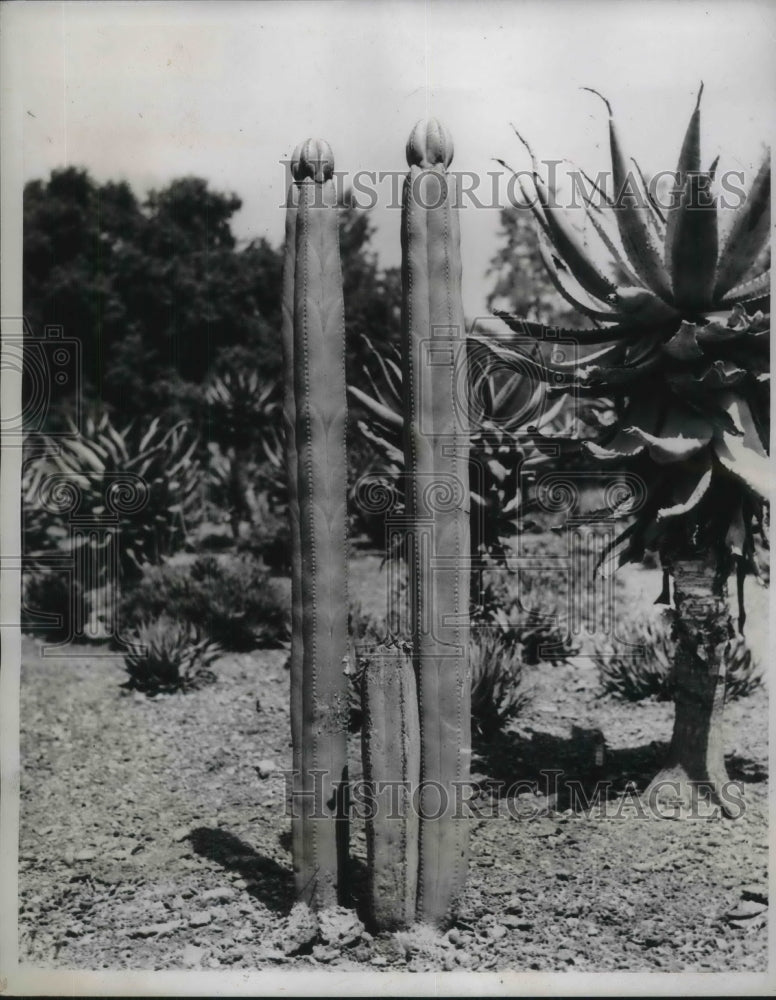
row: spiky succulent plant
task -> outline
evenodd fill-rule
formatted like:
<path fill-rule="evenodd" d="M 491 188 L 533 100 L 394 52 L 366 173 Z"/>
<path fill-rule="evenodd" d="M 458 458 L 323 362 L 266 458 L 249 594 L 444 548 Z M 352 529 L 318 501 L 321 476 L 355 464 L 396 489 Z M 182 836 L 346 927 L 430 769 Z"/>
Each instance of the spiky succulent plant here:
<path fill-rule="evenodd" d="M 700 92 L 683 141 L 675 174 L 671 201 L 665 212 L 639 169 L 631 175 L 608 101 L 613 198 L 594 183 L 584 201 L 585 235 L 558 206 L 554 186 L 544 181 L 531 152 L 536 199 L 530 199 L 547 272 L 566 299 L 597 324 L 594 329 L 560 331 L 500 313 L 515 335 L 491 344 L 493 350 L 508 356 L 516 352 L 556 391 L 609 396 L 615 400 L 617 419 L 586 445 L 594 459 L 636 469 L 647 489 L 639 510 L 625 506 L 620 513 L 635 513 L 635 518 L 616 539 L 606 558 L 609 565 L 640 559 L 646 547 L 660 550 L 666 564 L 677 543 L 716 554 L 722 571 L 735 557 L 740 574 L 755 569 L 752 534 L 762 526 L 763 504 L 769 494 L 769 272 L 764 260 L 770 225 L 770 160 L 767 154 L 724 239 L 720 237 L 714 163 L 706 172 L 700 166 Z M 558 334 L 577 345 L 573 357 L 558 358 Z"/>

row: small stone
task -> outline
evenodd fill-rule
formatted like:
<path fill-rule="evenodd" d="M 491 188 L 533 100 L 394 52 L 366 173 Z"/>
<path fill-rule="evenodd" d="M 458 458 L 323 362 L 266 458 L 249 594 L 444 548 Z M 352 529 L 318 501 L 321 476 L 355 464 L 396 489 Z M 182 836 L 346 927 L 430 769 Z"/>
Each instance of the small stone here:
<path fill-rule="evenodd" d="M 266 778 L 277 770 L 277 766 L 274 761 L 267 759 L 261 759 L 256 766 L 256 770 L 261 778 Z"/>
<path fill-rule="evenodd" d="M 328 963 L 338 956 L 338 950 L 319 944 L 313 945 L 312 954 L 317 961 L 324 963 Z"/>
<path fill-rule="evenodd" d="M 388 964 L 387 960 L 384 956 L 376 955 L 371 960 L 371 964 L 378 967 L 383 967 Z"/>
<path fill-rule="evenodd" d="M 182 826 L 175 829 L 172 834 L 173 842 L 179 843 L 187 839 L 190 835 L 191 831 L 189 827 L 185 826 Z"/>
<path fill-rule="evenodd" d="M 154 936 L 162 936 L 171 933 L 183 925 L 181 920 L 175 920 L 163 923 L 159 923 L 137 927 L 129 931 L 129 936 L 133 938 L 146 938 Z"/>
<path fill-rule="evenodd" d="M 201 901 L 210 903 L 230 901 L 234 899 L 236 894 L 231 888 L 225 887 L 209 890 L 201 894 Z"/>
<path fill-rule="evenodd" d="M 200 911 L 192 914 L 189 918 L 189 926 L 194 927 L 200 927 L 208 925 L 211 921 L 211 914 L 207 911 Z"/>
<path fill-rule="evenodd" d="M 750 899 L 744 899 L 731 911 L 725 914 L 725 919 L 729 921 L 738 921 L 751 919 L 764 913 L 767 909 L 767 905 Z"/>
<path fill-rule="evenodd" d="M 96 856 L 95 850 L 90 849 L 82 849 L 74 854 L 74 860 L 77 862 L 84 862 L 93 860 Z"/>
<path fill-rule="evenodd" d="M 206 953 L 206 949 L 188 943 L 184 948 L 181 957 L 182 964 L 186 966 L 198 966 L 202 964 L 203 958 Z"/>
<path fill-rule="evenodd" d="M 507 934 L 507 928 L 499 924 L 495 924 L 488 929 L 488 936 L 493 940 L 499 940 Z"/>
<path fill-rule="evenodd" d="M 321 912 L 318 916 L 321 940 L 325 943 L 342 947 L 347 946 L 359 940 L 364 930 L 364 926 L 354 911 L 341 907 L 333 907 Z"/>
<path fill-rule="evenodd" d="M 504 927 L 511 928 L 518 928 L 523 921 L 517 915 L 511 914 L 505 914 L 501 919 L 501 923 Z"/>

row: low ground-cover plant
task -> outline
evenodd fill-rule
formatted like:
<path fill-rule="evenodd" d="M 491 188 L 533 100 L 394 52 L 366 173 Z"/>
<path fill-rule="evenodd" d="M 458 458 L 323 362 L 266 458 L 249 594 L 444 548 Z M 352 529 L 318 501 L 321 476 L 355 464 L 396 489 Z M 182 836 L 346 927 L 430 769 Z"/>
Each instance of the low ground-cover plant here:
<path fill-rule="evenodd" d="M 618 623 L 616 642 L 611 636 L 597 637 L 594 641 L 594 661 L 598 668 L 603 692 L 619 699 L 635 702 L 651 698 L 660 701 L 672 700 L 674 693 L 673 668 L 675 645 L 668 617 L 627 620 Z M 762 682 L 761 669 L 754 659 L 744 637 L 738 634 L 732 641 L 726 676 L 726 698 L 731 700 L 751 694 Z"/>
<path fill-rule="evenodd" d="M 215 676 L 209 668 L 223 653 L 219 645 L 203 635 L 193 624 L 173 620 L 165 614 L 136 627 L 130 635 L 131 649 L 124 655 L 124 665 L 129 679 L 121 686 L 151 695 L 196 689 L 215 680 Z"/>
<path fill-rule="evenodd" d="M 554 665 L 566 662 L 579 651 L 558 620 L 559 600 L 558 588 L 545 580 L 539 585 L 533 585 L 523 596 L 512 593 L 506 583 L 488 580 L 479 592 L 477 603 L 473 606 L 471 616 L 472 625 L 478 628 L 498 630 L 503 644 L 519 650 L 522 662 L 527 665 L 535 665 L 541 662 L 548 662 Z"/>
<path fill-rule="evenodd" d="M 500 630 L 485 628 L 473 630 L 470 643 L 470 653 L 472 672 L 471 701 L 472 726 L 475 737 L 489 743 L 523 712 L 530 700 L 530 694 L 525 685 L 523 674 L 524 662 L 520 645 L 511 643 L 505 640 Z"/>
<path fill-rule="evenodd" d="M 226 649 L 239 650 L 275 646 L 287 640 L 289 633 L 289 612 L 287 595 L 283 595 L 261 564 L 248 556 L 223 560 L 209 554 L 198 558 L 190 565 L 166 565 L 149 569 L 139 584 L 130 591 L 122 603 L 122 624 L 132 626 L 164 614 L 170 618 L 197 626 Z"/>

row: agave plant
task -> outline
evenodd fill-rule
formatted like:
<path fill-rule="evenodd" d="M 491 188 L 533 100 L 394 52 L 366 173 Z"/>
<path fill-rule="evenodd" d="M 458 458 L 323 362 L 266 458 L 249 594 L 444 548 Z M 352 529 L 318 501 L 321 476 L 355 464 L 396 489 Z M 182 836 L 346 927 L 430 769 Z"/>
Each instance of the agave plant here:
<path fill-rule="evenodd" d="M 26 524 L 28 516 L 36 523 L 41 520 L 50 525 L 49 536 L 59 532 L 59 547 L 103 544 L 88 532 L 71 533 L 68 523 L 118 526 L 119 570 L 124 579 L 138 578 L 145 564 L 157 564 L 181 547 L 200 507 L 200 469 L 195 453 L 197 443 L 182 422 L 166 430 L 157 417 L 142 429 L 131 424 L 119 430 L 105 413 L 99 417 L 89 416 L 82 430 L 70 423 L 70 434 L 48 444 L 42 455 L 27 465 L 22 488 Z M 94 580 L 95 586 L 116 581 Z"/>
<path fill-rule="evenodd" d="M 540 382 L 524 379 L 522 370 L 503 365 L 503 359 L 478 349 L 475 339 L 469 340 L 470 405 L 472 410 L 470 443 L 471 551 L 480 564 L 504 565 L 509 539 L 516 534 L 518 519 L 534 508 L 534 501 L 522 491 L 521 472 L 545 465 L 550 459 L 537 445 L 545 437 L 568 438 L 576 424 L 571 409 L 562 398 L 545 407 L 545 388 Z M 381 462 L 379 473 L 373 471 L 365 482 L 366 494 L 379 485 L 390 502 L 380 504 L 381 509 L 389 507 L 393 514 L 400 514 L 404 505 L 404 458 L 402 448 L 402 378 L 398 352 L 381 353 L 364 337 L 372 364 L 362 368 L 371 393 L 352 385 L 347 390 L 368 418 L 356 421 L 360 433 L 373 448 Z M 356 483 L 355 501 L 369 511 L 369 497 L 361 497 Z M 515 419 L 515 414 L 526 414 L 526 420 Z M 479 589 L 471 592 L 474 600 Z"/>
<path fill-rule="evenodd" d="M 618 699 L 637 702 L 651 697 L 659 701 L 668 701 L 674 698 L 674 675 L 675 645 L 668 620 L 656 619 L 650 616 L 628 620 L 618 628 L 618 642 L 614 643 L 611 636 L 598 636 L 594 641 L 593 660 L 598 669 L 603 691 Z M 754 658 L 744 636 L 739 634 L 732 641 L 728 659 L 725 681 L 725 698 L 729 700 L 746 697 L 762 686 L 762 671 Z M 622 640 L 628 645 L 623 650 Z"/>
<path fill-rule="evenodd" d="M 279 382 L 265 384 L 257 370 L 233 366 L 212 377 L 204 390 L 210 432 L 219 446 L 219 453 L 212 458 L 210 471 L 212 482 L 227 499 L 233 538 L 238 540 L 241 520 L 254 520 L 257 471 L 256 460 L 272 459 L 272 455 L 258 454 L 257 443 L 267 452 L 266 440 L 274 442 L 275 427 L 280 413 Z"/>
<path fill-rule="evenodd" d="M 209 668 L 223 653 L 221 646 L 204 636 L 191 624 L 178 622 L 162 614 L 157 618 L 140 624 L 131 634 L 130 647 L 123 659 L 128 678 L 122 686 L 151 695 L 176 691 L 189 691 L 215 680 Z"/>
<path fill-rule="evenodd" d="M 700 93 L 680 150 L 671 205 L 664 213 L 639 170 L 631 176 L 609 104 L 609 137 L 614 196 L 600 190 L 585 199 L 586 226 L 584 235 L 558 207 L 554 189 L 543 178 L 531 152 L 536 196 L 531 205 L 549 275 L 570 303 L 598 324 L 595 329 L 559 331 L 502 314 L 514 334 L 490 347 L 509 358 L 516 352 L 537 376 L 553 383 L 553 391 L 609 395 L 616 403 L 616 419 L 586 446 L 594 459 L 634 469 L 643 479 L 646 497 L 637 511 L 632 501 L 624 503 L 618 513 L 635 515 L 605 554 L 604 571 L 642 557 L 646 548 L 659 550 L 665 573 L 662 601 L 670 601 L 670 573 L 673 577 L 676 615 L 676 718 L 669 759 L 660 776 L 719 785 L 726 780 L 720 731 L 725 667 L 733 632 L 725 597 L 729 572 L 737 568 L 740 629 L 744 624 L 743 582 L 746 572 L 755 572 L 754 535 L 761 530 L 771 482 L 767 454 L 769 422 L 769 272 L 762 267 L 770 225 L 770 162 L 767 154 L 724 239 L 719 236 L 714 162 L 706 172 L 700 168 Z M 559 359 L 555 345 L 559 335 L 577 345 L 576 356 Z"/>

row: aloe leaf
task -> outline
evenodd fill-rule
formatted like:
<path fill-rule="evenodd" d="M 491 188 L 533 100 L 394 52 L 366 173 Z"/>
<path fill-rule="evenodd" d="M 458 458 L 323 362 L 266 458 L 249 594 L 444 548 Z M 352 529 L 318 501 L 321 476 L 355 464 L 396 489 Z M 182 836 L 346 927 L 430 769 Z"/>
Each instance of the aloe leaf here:
<path fill-rule="evenodd" d="M 770 271 L 766 270 L 755 277 L 737 286 L 718 302 L 721 307 L 727 307 L 742 304 L 747 304 L 768 298 L 770 289 Z"/>
<path fill-rule="evenodd" d="M 650 433 L 635 425 L 632 430 L 646 446 L 652 459 L 659 464 L 666 464 L 684 461 L 707 446 L 711 439 L 714 429 L 712 423 L 701 415 L 679 406 L 670 406 L 659 432 Z"/>
<path fill-rule="evenodd" d="M 493 315 L 505 322 L 513 332 L 526 339 L 543 340 L 571 340 L 581 345 L 592 345 L 611 342 L 623 338 L 638 336 L 643 331 L 638 324 L 632 322 L 593 329 L 585 329 L 550 327 L 543 324 L 527 320 L 500 310 L 494 310 Z M 496 339 L 487 340 L 481 336 L 473 338 L 490 346 Z"/>
<path fill-rule="evenodd" d="M 748 403 L 738 394 L 731 393 L 725 399 L 723 404 L 741 433 L 736 435 L 724 431 L 718 432 L 713 441 L 714 450 L 721 464 L 766 500 L 770 499 L 773 483 L 773 475 L 770 460 L 761 441 Z"/>
<path fill-rule="evenodd" d="M 602 211 L 586 203 L 587 218 L 595 231 L 612 256 L 617 268 L 620 281 L 624 281 L 634 286 L 643 287 L 641 281 L 635 273 L 628 262 L 627 254 L 622 246 L 616 224 L 612 226 Z"/>
<path fill-rule="evenodd" d="M 658 520 L 668 519 L 686 514 L 697 506 L 708 491 L 712 478 L 711 462 L 708 455 L 703 455 L 704 461 L 697 469 L 686 469 L 674 480 L 672 487 L 671 506 L 660 508 L 657 513 Z"/>
<path fill-rule="evenodd" d="M 671 266 L 676 229 L 687 175 L 691 173 L 698 173 L 700 169 L 700 102 L 703 90 L 703 83 L 701 83 L 695 106 L 686 130 L 675 173 L 672 200 L 667 213 L 665 241 L 665 261 L 667 266 Z"/>
<path fill-rule="evenodd" d="M 673 211 L 674 227 L 671 248 L 670 265 L 674 298 L 678 306 L 695 311 L 704 309 L 711 304 L 718 251 L 717 202 L 711 191 L 711 182 L 708 174 L 687 174 L 684 186 L 682 203 Z"/>
<path fill-rule="evenodd" d="M 759 170 L 745 203 L 737 211 L 730 231 L 720 256 L 714 289 L 714 299 L 719 299 L 726 295 L 752 267 L 768 240 L 770 228 L 770 156 L 768 152 Z"/>
<path fill-rule="evenodd" d="M 553 284 L 563 298 L 573 306 L 575 310 L 593 319 L 610 320 L 614 319 L 611 308 L 605 311 L 596 307 L 583 288 L 570 273 L 562 260 L 553 257 L 545 239 L 539 233 L 538 248 L 544 266 Z"/>
<path fill-rule="evenodd" d="M 609 102 L 598 91 L 585 87 L 604 101 L 609 113 L 609 135 L 615 198 L 613 209 L 624 248 L 631 266 L 644 284 L 669 303 L 672 299 L 667 273 L 663 265 L 660 252 L 650 230 L 646 205 L 636 204 L 632 195 L 631 175 L 628 170 Z"/>
<path fill-rule="evenodd" d="M 547 224 L 548 234 L 559 255 L 573 276 L 588 293 L 599 299 L 605 300 L 607 296 L 614 292 L 615 287 L 612 281 L 601 272 L 585 251 L 581 238 L 567 219 L 563 212 L 551 206 L 547 189 L 539 175 L 535 174 L 534 181 Z"/>

